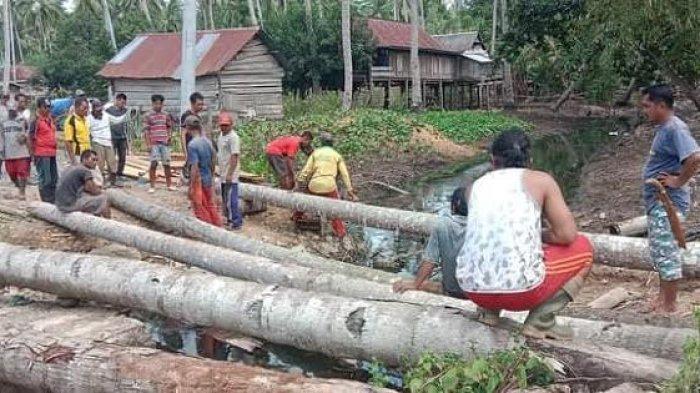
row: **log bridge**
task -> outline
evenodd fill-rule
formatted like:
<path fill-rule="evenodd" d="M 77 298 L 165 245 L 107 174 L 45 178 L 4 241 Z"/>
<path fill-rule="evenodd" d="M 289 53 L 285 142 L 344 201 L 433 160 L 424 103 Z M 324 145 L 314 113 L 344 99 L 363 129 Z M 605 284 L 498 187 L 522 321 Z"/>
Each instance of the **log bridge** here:
<path fill-rule="evenodd" d="M 262 201 L 274 205 L 299 211 L 321 214 L 327 217 L 338 218 L 372 227 L 429 235 L 438 219 L 438 215 L 375 206 L 354 202 L 326 198 L 263 186 L 248 184 L 241 184 L 239 190 L 241 198 Z M 649 271 L 653 270 L 647 240 L 637 238 L 628 238 L 603 234 L 583 233 L 593 244 L 595 262 L 609 266 Z M 683 273 L 686 278 L 700 278 L 700 244 L 691 241 L 687 246 L 684 257 Z"/>

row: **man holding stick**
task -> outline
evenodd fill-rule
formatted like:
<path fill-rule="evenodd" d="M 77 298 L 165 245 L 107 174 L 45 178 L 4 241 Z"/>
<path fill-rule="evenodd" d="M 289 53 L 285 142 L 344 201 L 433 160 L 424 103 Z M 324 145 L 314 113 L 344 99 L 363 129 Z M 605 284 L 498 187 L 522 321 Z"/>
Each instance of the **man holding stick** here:
<path fill-rule="evenodd" d="M 650 152 L 643 174 L 645 181 L 643 192 L 648 220 L 648 234 L 651 258 L 655 269 L 659 272 L 660 284 L 658 298 L 651 303 L 650 311 L 668 313 L 674 313 L 677 309 L 678 282 L 682 277 L 682 254 L 680 248 L 685 246 L 680 222 L 687 213 L 690 206 L 690 193 L 686 183 L 700 170 L 700 150 L 687 125 L 675 115 L 673 110 L 674 100 L 672 87 L 665 85 L 655 85 L 643 90 L 642 107 L 650 122 L 656 125 L 655 135 Z M 670 202 L 663 203 L 666 195 Z"/>

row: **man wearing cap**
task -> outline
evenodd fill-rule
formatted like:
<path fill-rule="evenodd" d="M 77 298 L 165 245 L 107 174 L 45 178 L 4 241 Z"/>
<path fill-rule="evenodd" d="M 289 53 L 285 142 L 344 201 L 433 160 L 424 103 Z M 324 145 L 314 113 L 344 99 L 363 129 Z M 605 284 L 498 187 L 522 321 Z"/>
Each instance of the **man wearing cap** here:
<path fill-rule="evenodd" d="M 233 119 L 229 113 L 221 112 L 218 118 L 221 133 L 217 141 L 218 151 L 218 157 L 217 161 L 220 167 L 219 173 L 222 178 L 222 202 L 224 216 L 228 227 L 235 230 L 241 228 L 243 222 L 243 218 L 238 207 L 238 191 L 240 147 L 240 139 L 233 127 Z"/>
<path fill-rule="evenodd" d="M 29 132 L 31 144 L 30 145 L 34 159 L 34 164 L 38 175 L 39 181 L 38 185 L 40 197 L 43 202 L 55 203 L 55 193 L 58 180 L 58 174 L 56 158 L 57 147 L 56 132 L 56 126 L 50 113 L 51 107 L 51 103 L 47 98 L 41 97 L 36 101 L 36 118 L 30 125 Z"/>
<path fill-rule="evenodd" d="M 307 184 L 308 193 L 335 199 L 340 198 L 336 181 L 336 177 L 340 174 L 342 180 L 352 201 L 356 201 L 358 198 L 352 186 L 349 173 L 343 158 L 333 147 L 333 138 L 331 134 L 323 131 L 319 136 L 321 147 L 315 150 L 309 157 L 305 166 L 299 174 L 296 180 L 301 184 Z M 343 238 L 347 234 L 343 221 L 339 219 L 332 219 L 331 221 L 334 234 L 339 238 Z"/>
<path fill-rule="evenodd" d="M 149 193 L 155 192 L 156 176 L 158 161 L 162 163 L 164 169 L 166 180 L 166 186 L 169 191 L 174 191 L 175 189 L 172 185 L 172 175 L 170 163 L 171 159 L 170 145 L 172 137 L 172 121 L 170 115 L 163 108 L 164 98 L 161 94 L 156 94 L 151 97 L 152 106 L 152 110 L 145 114 L 143 123 L 144 125 L 144 133 L 146 145 L 150 152 L 150 163 L 149 174 L 150 186 Z"/>
<path fill-rule="evenodd" d="M 110 117 L 103 112 L 103 105 L 100 100 L 96 99 L 92 101 L 92 111 L 88 118 L 90 132 L 92 139 L 92 149 L 97 153 L 98 161 L 98 165 L 102 175 L 106 177 L 112 186 L 117 186 L 117 167 L 115 153 L 113 149 L 110 125 Z"/>
<path fill-rule="evenodd" d="M 213 173 L 215 156 L 214 149 L 210 141 L 202 135 L 201 122 L 199 117 L 192 115 L 185 118 L 185 125 L 187 132 L 193 137 L 187 146 L 187 161 L 191 169 L 191 179 L 190 183 L 189 196 L 195 216 L 201 220 L 216 226 L 222 227 L 221 218 L 213 202 Z"/>

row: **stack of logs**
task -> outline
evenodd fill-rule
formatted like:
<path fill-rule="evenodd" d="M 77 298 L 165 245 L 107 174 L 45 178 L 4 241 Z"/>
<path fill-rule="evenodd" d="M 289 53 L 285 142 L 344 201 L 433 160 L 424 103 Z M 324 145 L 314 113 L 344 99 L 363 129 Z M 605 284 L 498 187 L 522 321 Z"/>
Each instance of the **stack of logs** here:
<path fill-rule="evenodd" d="M 506 314 L 498 327 L 489 327 L 474 320 L 475 305 L 467 301 L 421 292 L 393 293 L 391 285 L 399 276 L 260 242 L 204 223 L 115 190 L 108 191 L 112 206 L 150 223 L 171 235 L 79 213 L 63 214 L 50 205 L 37 203 L 29 210 L 36 217 L 82 234 L 100 237 L 196 267 L 185 271 L 139 261 L 44 250 L 34 250 L 0 243 L 0 283 L 25 287 L 66 297 L 92 300 L 137 309 L 146 310 L 201 326 L 214 327 L 340 358 L 377 359 L 393 366 L 424 353 L 456 353 L 464 357 L 525 344 L 561 361 L 571 373 L 581 377 L 604 378 L 614 383 L 626 381 L 656 383 L 675 375 L 685 339 L 698 335 L 694 329 L 665 328 L 569 318 L 561 319 L 575 330 L 576 340 L 569 342 L 526 340 L 512 333 L 522 321 L 522 314 Z M 381 227 L 429 233 L 436 216 L 350 203 L 244 184 L 240 189 L 246 198 Z M 598 263 L 650 270 L 646 246 L 631 239 L 591 234 Z M 22 349 L 0 345 L 0 357 L 16 360 L 0 363 L 0 380 L 21 384 L 16 372 L 23 359 L 37 362 L 36 356 Z M 131 381 L 142 378 L 158 387 L 157 377 L 146 372 L 115 375 Z M 688 274 L 698 276 L 697 256 L 684 267 Z M 84 367 L 72 367 L 69 361 L 60 372 L 88 373 Z M 349 383 L 332 391 L 353 391 L 361 387 Z M 51 374 L 54 363 L 44 362 L 41 374 Z M 296 387 L 313 382 L 291 378 L 288 382 Z M 131 368 L 117 364 L 109 372 L 122 372 Z M 328 381 L 316 381 L 321 386 Z"/>

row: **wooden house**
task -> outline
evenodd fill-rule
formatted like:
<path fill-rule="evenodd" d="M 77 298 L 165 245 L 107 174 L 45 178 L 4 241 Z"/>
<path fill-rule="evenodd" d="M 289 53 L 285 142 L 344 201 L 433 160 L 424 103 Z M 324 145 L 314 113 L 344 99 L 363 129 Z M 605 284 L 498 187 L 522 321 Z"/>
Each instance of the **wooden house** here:
<path fill-rule="evenodd" d="M 479 39 L 478 34 L 467 33 L 439 36 L 431 36 L 420 28 L 418 40 L 423 101 L 429 106 L 451 109 L 483 106 L 480 99 L 479 83 L 501 79 L 498 75 L 493 73 L 493 62 L 489 59 L 483 43 Z M 410 99 L 411 77 L 410 66 L 411 24 L 401 22 L 376 19 L 368 19 L 367 24 L 372 34 L 376 50 L 373 56 L 372 66 L 365 70 L 358 70 L 354 77 L 356 87 L 367 87 L 371 90 L 378 87 L 384 89 L 384 106 L 389 103 L 391 89 L 398 87 L 407 100 Z M 479 61 L 485 59 L 488 65 L 483 67 Z M 470 57 L 465 56 L 468 51 Z"/>
<path fill-rule="evenodd" d="M 230 29 L 197 32 L 196 53 L 196 90 L 203 94 L 207 108 L 211 112 L 223 109 L 230 111 L 236 115 L 270 119 L 283 118 L 282 80 L 284 71 L 260 37 L 259 27 Z M 125 93 L 130 106 L 139 108 L 143 111 L 149 109 L 151 94 L 162 94 L 165 98 L 165 106 L 172 113 L 177 114 L 180 110 L 180 80 L 181 36 L 176 33 L 151 33 L 138 35 L 103 66 L 99 74 L 108 80 L 114 93 Z"/>

